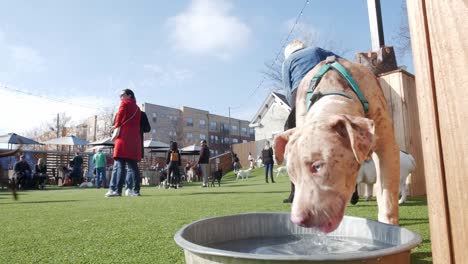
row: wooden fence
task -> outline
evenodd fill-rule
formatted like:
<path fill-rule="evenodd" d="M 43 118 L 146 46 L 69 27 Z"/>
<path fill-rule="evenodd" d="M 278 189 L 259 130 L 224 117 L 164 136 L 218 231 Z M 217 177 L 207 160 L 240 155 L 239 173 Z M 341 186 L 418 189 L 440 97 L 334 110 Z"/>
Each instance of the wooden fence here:
<path fill-rule="evenodd" d="M 430 225 L 433 263 L 466 263 L 468 259 L 468 252 L 465 247 L 468 243 L 468 197 L 467 193 L 468 183 L 468 138 L 466 134 L 468 121 L 468 90 L 466 86 L 468 82 L 468 6 L 466 0 L 441 1 L 437 0 L 407 0 L 408 17 L 411 35 L 413 56 L 416 76 L 417 98 L 419 109 L 419 116 L 426 183 Z"/>
<path fill-rule="evenodd" d="M 415 171 L 407 178 L 409 195 L 413 196 L 426 194 L 425 184 L 423 156 L 418 112 L 419 112 L 416 95 L 415 76 L 402 69 L 385 73 L 379 76 L 379 80 L 387 102 L 388 109 L 392 116 L 396 139 L 400 149 L 411 154 L 415 159 L 417 166 Z"/>

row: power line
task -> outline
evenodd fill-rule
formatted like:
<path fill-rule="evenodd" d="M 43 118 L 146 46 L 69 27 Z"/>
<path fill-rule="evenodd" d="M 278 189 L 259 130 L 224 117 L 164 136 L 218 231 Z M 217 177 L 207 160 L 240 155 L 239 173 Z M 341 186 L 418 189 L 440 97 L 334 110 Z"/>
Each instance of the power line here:
<path fill-rule="evenodd" d="M 270 68 L 277 62 L 280 55 L 284 49 L 295 28 L 303 14 L 304 11 L 310 0 L 306 0 L 292 27 L 291 28 L 291 29 L 284 40 L 283 43 L 280 48 L 276 54 L 275 58 L 270 66 Z M 266 80 L 266 76 L 263 76 L 263 77 L 260 82 L 257 86 L 249 96 L 250 97 L 251 97 L 255 94 L 265 81 Z"/>
<path fill-rule="evenodd" d="M 93 109 L 97 110 L 102 109 L 97 107 L 80 104 L 74 103 L 64 100 L 56 99 L 32 93 L 9 87 L 4 85 L 0 85 L 0 89 L 2 89 L 13 92 L 18 93 L 24 94 L 26 95 L 35 97 L 47 100 L 66 104 L 70 105 L 79 106 L 85 108 Z"/>

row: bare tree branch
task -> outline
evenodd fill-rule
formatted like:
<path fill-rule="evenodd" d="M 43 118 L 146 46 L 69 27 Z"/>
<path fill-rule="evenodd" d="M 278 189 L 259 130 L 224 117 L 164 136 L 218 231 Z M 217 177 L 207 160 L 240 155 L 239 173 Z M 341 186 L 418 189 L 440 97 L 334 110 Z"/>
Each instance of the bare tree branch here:
<path fill-rule="evenodd" d="M 393 37 L 393 41 L 397 44 L 395 46 L 396 48 L 397 54 L 400 58 L 406 55 L 408 52 L 411 53 L 411 41 L 409 27 L 408 23 L 407 10 L 406 1 L 403 1 L 401 7 L 402 17 L 400 25 L 396 33 L 396 36 Z"/>

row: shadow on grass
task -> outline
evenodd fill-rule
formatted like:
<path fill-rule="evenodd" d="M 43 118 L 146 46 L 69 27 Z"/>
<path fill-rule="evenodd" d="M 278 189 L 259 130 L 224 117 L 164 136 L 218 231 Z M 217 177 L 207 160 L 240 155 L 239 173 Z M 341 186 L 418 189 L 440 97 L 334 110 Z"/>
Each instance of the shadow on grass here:
<path fill-rule="evenodd" d="M 411 263 L 418 264 L 433 263 L 430 259 L 432 258 L 432 253 L 430 252 L 417 252 L 411 254 Z M 429 259 L 429 260 L 425 260 L 425 259 Z"/>
<path fill-rule="evenodd" d="M 73 202 L 77 202 L 80 200 L 59 200 L 41 201 L 21 201 L 20 198 L 16 201 L 4 203 L 1 204 L 37 204 L 54 203 L 60 203 Z"/>
<path fill-rule="evenodd" d="M 403 225 L 412 225 L 427 224 L 429 223 L 429 219 L 427 218 L 399 218 L 400 224 Z"/>
<path fill-rule="evenodd" d="M 270 191 L 260 192 L 256 191 L 236 192 L 211 192 L 207 191 L 209 192 L 204 192 L 186 193 L 182 193 L 179 195 L 184 196 L 198 195 L 213 194 L 215 195 L 220 194 L 243 194 L 260 193 L 288 193 L 285 191 Z"/>

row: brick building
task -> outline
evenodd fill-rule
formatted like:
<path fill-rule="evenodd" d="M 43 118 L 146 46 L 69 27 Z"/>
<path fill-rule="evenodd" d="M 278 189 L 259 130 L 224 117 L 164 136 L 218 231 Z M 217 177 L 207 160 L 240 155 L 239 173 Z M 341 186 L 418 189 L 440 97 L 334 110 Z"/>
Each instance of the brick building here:
<path fill-rule="evenodd" d="M 249 127 L 249 121 L 212 114 L 207 111 L 189 107 L 183 106 L 179 109 L 162 106 L 149 103 L 143 103 L 142 109 L 147 115 L 152 128 L 150 133 L 145 134 L 145 139 L 152 139 L 167 143 L 173 140 L 177 141 L 181 147 L 197 144 L 203 139 L 207 140 L 209 146 L 212 152 L 212 156 L 220 154 L 230 150 L 230 144 L 246 142 L 254 140 L 254 129 Z"/>

